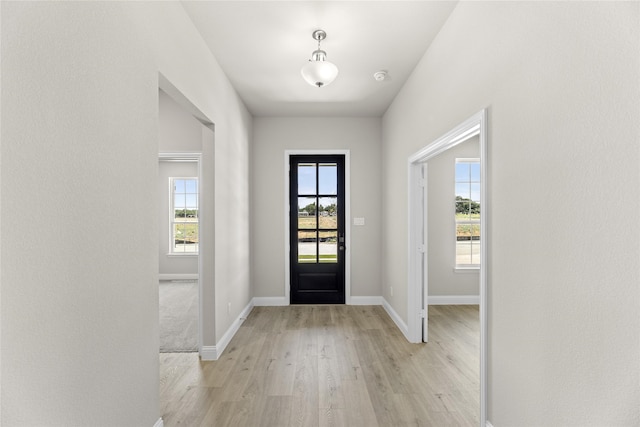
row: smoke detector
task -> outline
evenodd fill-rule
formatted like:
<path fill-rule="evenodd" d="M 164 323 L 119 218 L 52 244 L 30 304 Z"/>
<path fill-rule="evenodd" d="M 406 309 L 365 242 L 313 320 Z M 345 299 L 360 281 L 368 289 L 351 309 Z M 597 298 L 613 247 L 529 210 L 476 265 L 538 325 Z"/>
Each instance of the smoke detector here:
<path fill-rule="evenodd" d="M 375 80 L 380 82 L 386 80 L 388 76 L 388 72 L 385 70 L 381 70 L 374 73 L 373 76 Z"/>

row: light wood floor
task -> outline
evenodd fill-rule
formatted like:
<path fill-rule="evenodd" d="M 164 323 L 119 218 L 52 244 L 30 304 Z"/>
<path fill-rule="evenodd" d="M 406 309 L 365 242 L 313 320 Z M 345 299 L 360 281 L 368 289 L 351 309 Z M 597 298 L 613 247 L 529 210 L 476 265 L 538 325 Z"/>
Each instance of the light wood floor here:
<path fill-rule="evenodd" d="M 160 355 L 161 408 L 165 426 L 240 426 L 244 427 L 327 426 L 369 427 L 382 426 L 478 426 L 479 420 L 479 315 L 477 306 L 433 306 L 429 308 L 430 342 L 426 344 L 409 344 L 381 306 L 342 306 L 323 306 L 255 307 L 217 362 L 201 362 L 195 353 L 169 353 Z"/>

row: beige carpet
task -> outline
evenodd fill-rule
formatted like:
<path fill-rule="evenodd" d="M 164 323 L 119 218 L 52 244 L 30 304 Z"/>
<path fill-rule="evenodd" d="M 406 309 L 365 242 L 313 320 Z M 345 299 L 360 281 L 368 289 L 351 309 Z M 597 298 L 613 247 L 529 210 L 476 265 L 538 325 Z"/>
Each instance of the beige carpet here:
<path fill-rule="evenodd" d="M 197 352 L 198 314 L 198 281 L 159 281 L 159 312 L 160 334 L 160 353 L 179 352 Z"/>

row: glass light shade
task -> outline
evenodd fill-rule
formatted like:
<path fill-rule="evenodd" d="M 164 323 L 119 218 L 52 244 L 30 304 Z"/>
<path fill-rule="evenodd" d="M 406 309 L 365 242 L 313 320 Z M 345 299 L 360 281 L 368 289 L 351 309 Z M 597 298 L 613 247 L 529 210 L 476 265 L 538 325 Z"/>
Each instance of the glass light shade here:
<path fill-rule="evenodd" d="M 337 66 L 330 62 L 326 61 L 310 61 L 301 69 L 301 73 L 304 79 L 310 84 L 314 86 L 321 87 L 330 84 L 335 79 L 338 74 L 338 70 Z"/>

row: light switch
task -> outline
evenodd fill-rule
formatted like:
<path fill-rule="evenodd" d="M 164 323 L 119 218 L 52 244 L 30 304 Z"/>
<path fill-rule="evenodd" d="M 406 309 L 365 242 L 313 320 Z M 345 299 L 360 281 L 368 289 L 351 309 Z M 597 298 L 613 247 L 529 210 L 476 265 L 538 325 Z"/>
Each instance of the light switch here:
<path fill-rule="evenodd" d="M 363 217 L 354 217 L 353 221 L 353 225 L 356 226 L 364 226 L 365 224 L 365 218 Z"/>

